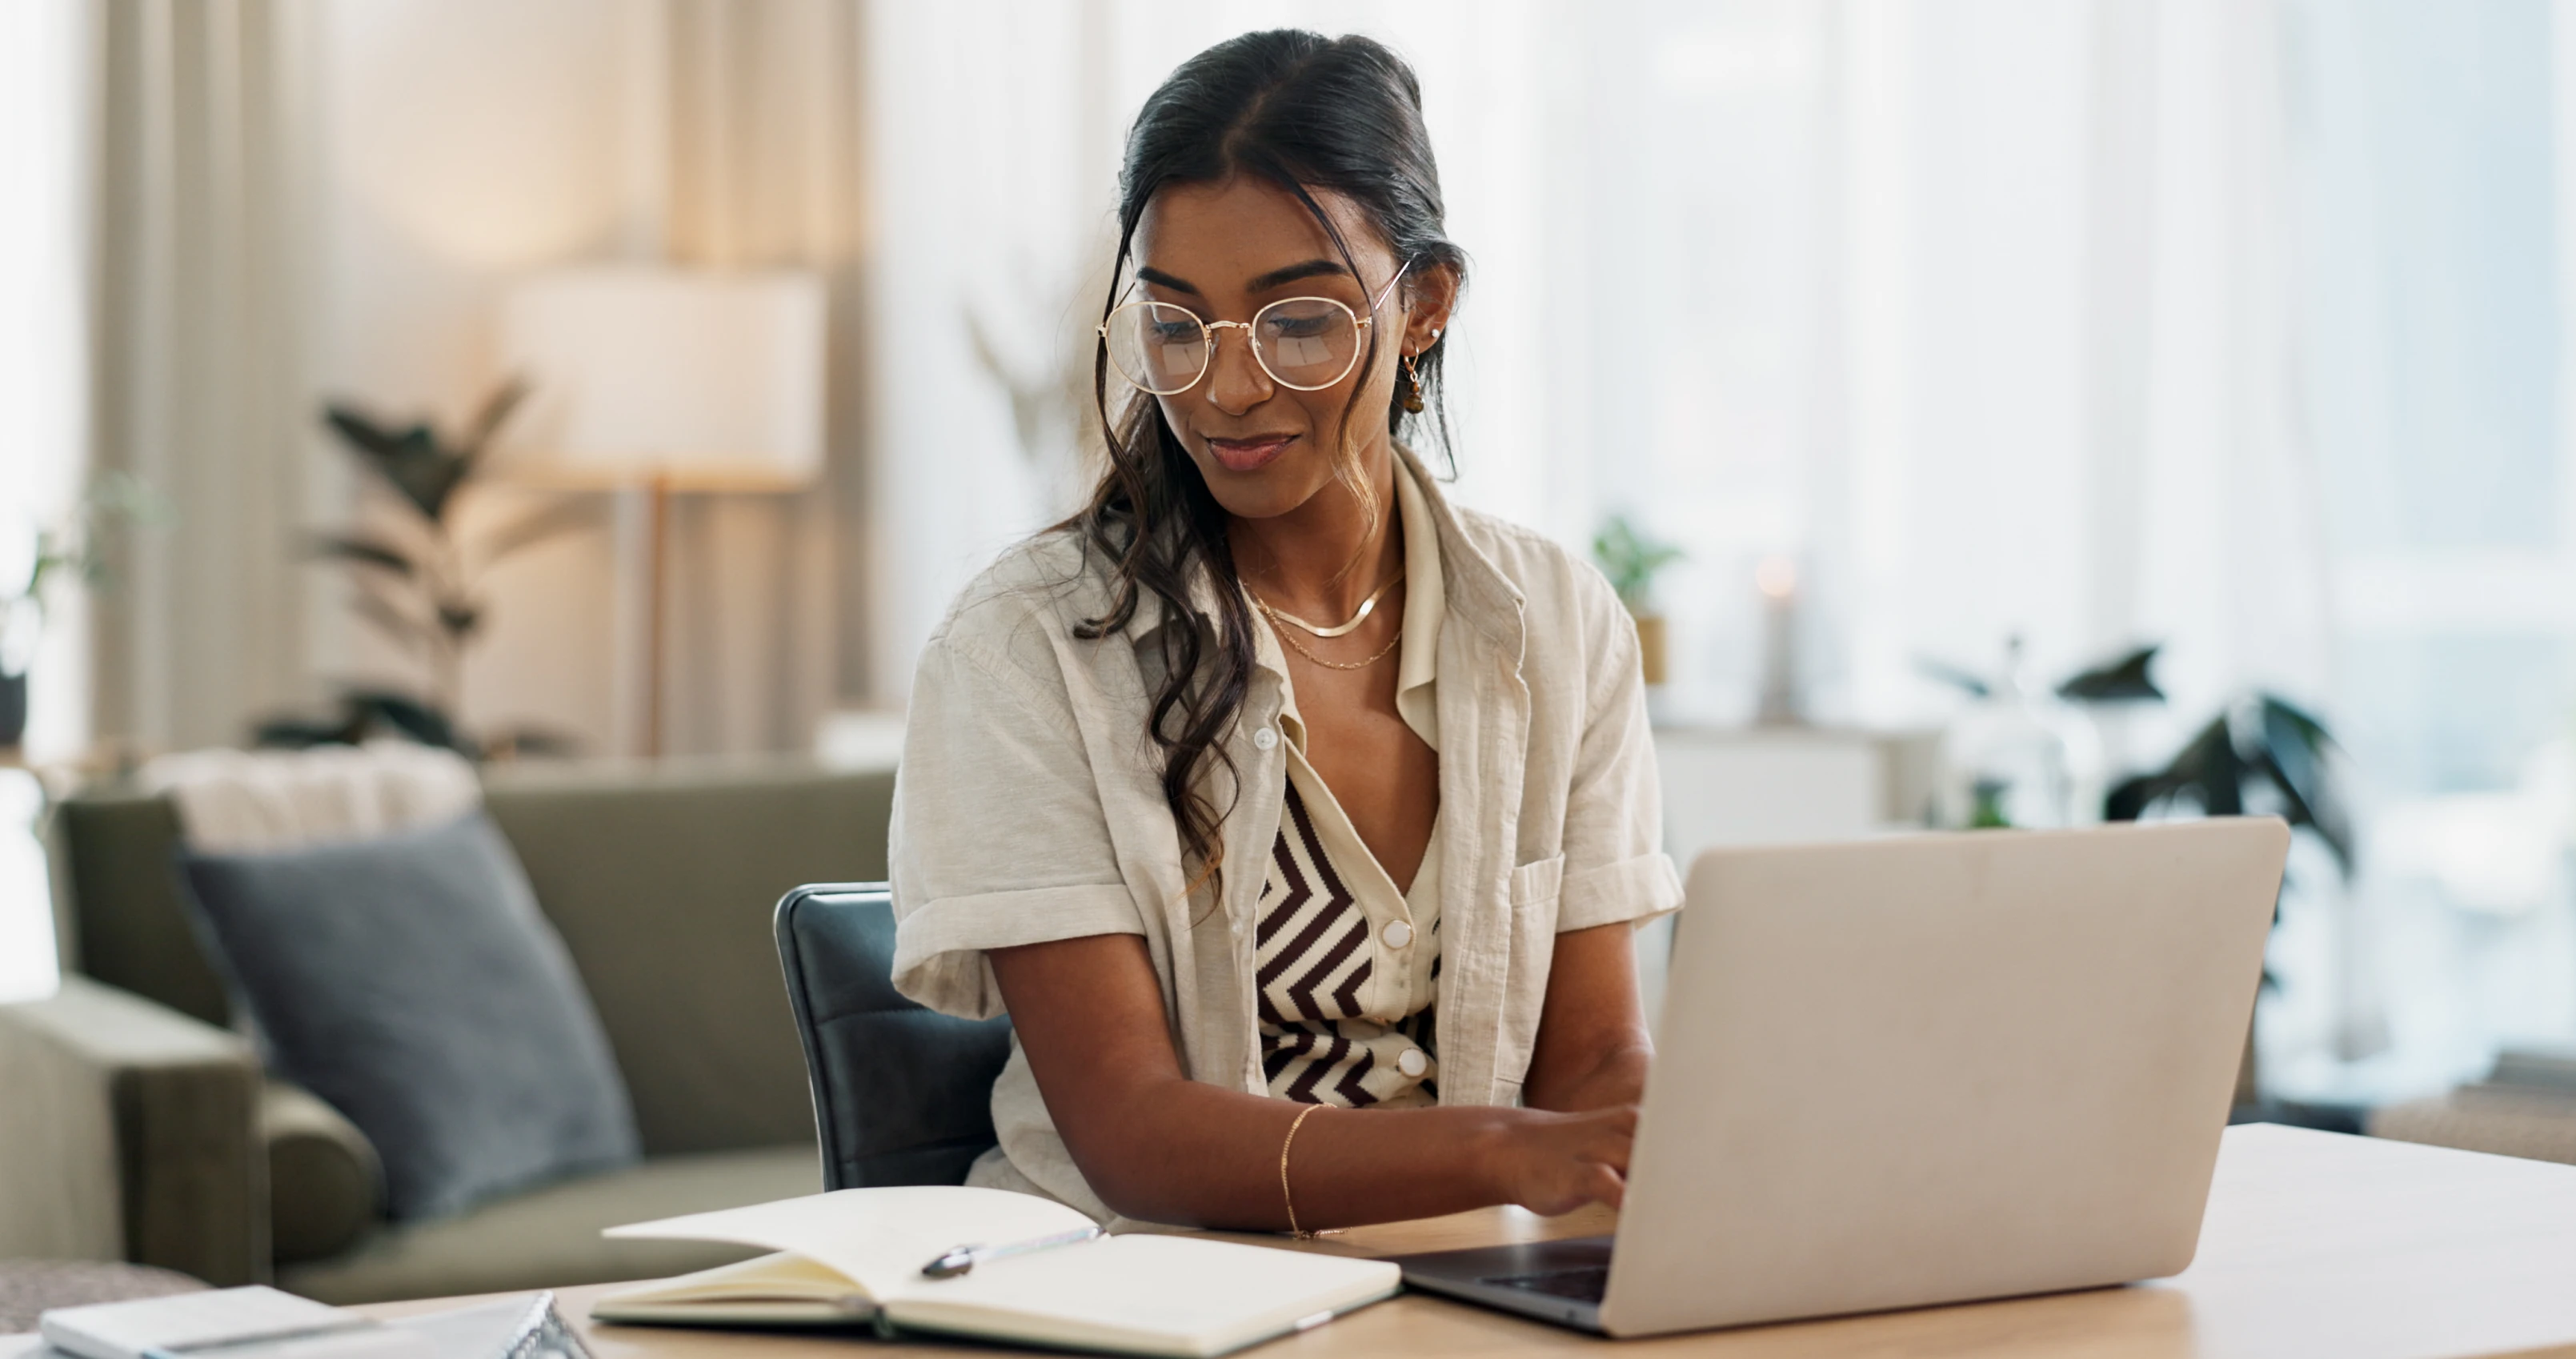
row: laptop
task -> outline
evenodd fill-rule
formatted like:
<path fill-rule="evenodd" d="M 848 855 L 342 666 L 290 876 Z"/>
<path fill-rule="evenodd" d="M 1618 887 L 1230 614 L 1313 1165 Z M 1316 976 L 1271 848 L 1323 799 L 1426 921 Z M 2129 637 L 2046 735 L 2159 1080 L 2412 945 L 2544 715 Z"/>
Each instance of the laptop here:
<path fill-rule="evenodd" d="M 1617 1235 L 1399 1257 L 1410 1286 L 1614 1336 L 1633 1336 L 2112 1285 L 2179 1273 L 2191 1261 L 2253 1008 L 2289 838 L 2287 825 L 2268 816 L 2037 832 L 1987 831 L 1818 846 L 1707 851 L 1692 867 Z"/>

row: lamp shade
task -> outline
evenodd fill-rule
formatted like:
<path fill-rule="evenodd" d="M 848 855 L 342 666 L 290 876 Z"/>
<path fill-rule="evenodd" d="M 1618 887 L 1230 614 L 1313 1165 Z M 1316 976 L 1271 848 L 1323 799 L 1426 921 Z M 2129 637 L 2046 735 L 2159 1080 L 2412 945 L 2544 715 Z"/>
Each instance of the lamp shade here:
<path fill-rule="evenodd" d="M 792 487 L 810 481 L 820 469 L 823 444 L 825 300 L 820 280 L 805 273 L 702 273 L 656 268 L 591 268 L 538 274 L 515 286 L 503 303 L 501 346 L 503 365 L 532 384 L 530 395 L 495 468 L 505 476 L 582 485 L 658 480 L 680 487 L 759 489 Z"/>

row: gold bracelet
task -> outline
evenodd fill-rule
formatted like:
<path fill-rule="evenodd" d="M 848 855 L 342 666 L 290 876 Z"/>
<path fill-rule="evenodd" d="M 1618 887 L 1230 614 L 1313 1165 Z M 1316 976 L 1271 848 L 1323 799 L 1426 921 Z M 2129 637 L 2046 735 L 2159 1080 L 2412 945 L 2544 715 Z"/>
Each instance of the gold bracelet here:
<path fill-rule="evenodd" d="M 1322 1105 L 1308 1105 L 1292 1122 L 1282 1145 L 1279 1166 L 1280 1181 L 1288 1218 L 1290 1234 L 1293 1239 L 1306 1240 L 1316 1239 L 1317 1233 L 1300 1229 L 1297 1223 L 1288 1177 L 1290 1149 L 1298 1130 L 1306 1119 L 1319 1109 Z"/>

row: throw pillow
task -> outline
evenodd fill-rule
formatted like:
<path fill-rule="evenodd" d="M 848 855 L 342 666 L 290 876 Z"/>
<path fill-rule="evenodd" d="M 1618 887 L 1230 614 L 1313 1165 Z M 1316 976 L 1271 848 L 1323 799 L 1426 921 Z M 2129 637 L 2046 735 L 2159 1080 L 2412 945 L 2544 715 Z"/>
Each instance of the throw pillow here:
<path fill-rule="evenodd" d="M 397 1219 L 437 1218 L 522 1186 L 635 1161 L 639 1146 L 629 1099 L 601 1025 L 561 940 L 541 914 L 520 864 L 497 828 L 480 812 L 428 829 L 278 853 L 182 854 L 185 874 L 210 941 L 257 1022 L 274 1070 L 335 1106 L 373 1142 L 385 1169 L 388 1211 Z"/>

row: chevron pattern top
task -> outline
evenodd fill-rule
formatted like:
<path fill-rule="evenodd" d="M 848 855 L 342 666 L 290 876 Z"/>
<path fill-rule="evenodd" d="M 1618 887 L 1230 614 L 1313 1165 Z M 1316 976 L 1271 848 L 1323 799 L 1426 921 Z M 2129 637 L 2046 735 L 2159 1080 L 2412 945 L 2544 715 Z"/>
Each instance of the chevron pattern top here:
<path fill-rule="evenodd" d="M 1438 1101 L 1434 1000 L 1438 973 L 1437 833 L 1410 895 L 1429 909 L 1415 911 L 1352 831 L 1321 783 L 1294 761 L 1256 925 L 1258 1011 L 1265 1072 L 1273 1097 L 1351 1107 L 1423 1105 Z M 1319 794 L 1313 806 L 1300 785 Z"/>
<path fill-rule="evenodd" d="M 1256 917 L 1257 1016 L 1266 1078 L 1273 1097 L 1350 1107 L 1427 1105 L 1438 1101 L 1435 1005 L 1440 964 L 1441 833 L 1436 818 L 1427 851 L 1409 886 L 1400 889 L 1354 829 L 1331 790 L 1306 760 L 1306 729 L 1290 685 L 1278 724 L 1286 759 L 1286 798 Z M 1446 616 L 1445 580 L 1436 531 L 1421 489 L 1399 464 L 1395 508 L 1404 533 L 1405 593 L 1395 706 L 1408 729 L 1435 752 L 1440 747 L 1436 704 L 1438 644 Z"/>

